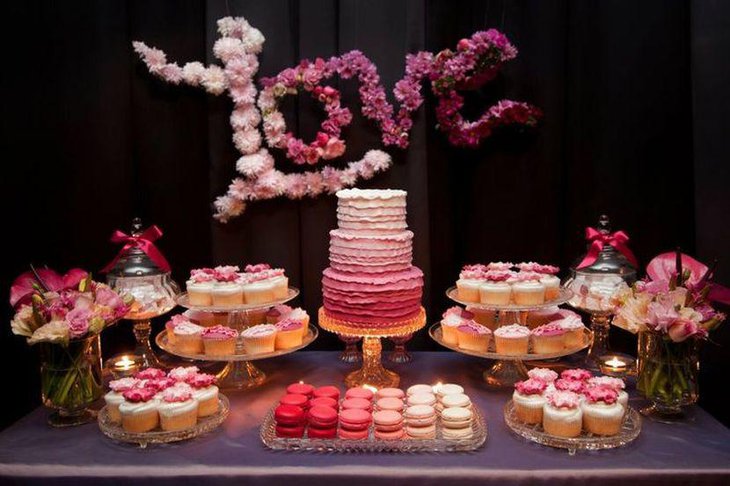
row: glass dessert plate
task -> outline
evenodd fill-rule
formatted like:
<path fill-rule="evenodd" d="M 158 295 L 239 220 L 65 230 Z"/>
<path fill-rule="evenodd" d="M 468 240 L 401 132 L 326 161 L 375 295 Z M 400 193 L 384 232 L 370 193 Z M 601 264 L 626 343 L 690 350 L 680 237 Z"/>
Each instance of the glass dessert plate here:
<path fill-rule="evenodd" d="M 158 430 L 142 433 L 131 433 L 124 430 L 121 424 L 115 424 L 110 421 L 106 405 L 101 409 L 98 415 L 98 425 L 103 434 L 116 441 L 135 444 L 145 449 L 149 444 L 159 444 L 175 442 L 194 438 L 214 430 L 224 422 L 230 411 L 229 399 L 224 394 L 219 394 L 219 409 L 216 414 L 206 417 L 199 418 L 195 426 L 179 431 L 166 431 Z"/>
<path fill-rule="evenodd" d="M 560 305 L 569 301 L 573 297 L 573 292 L 569 289 L 564 287 L 560 287 L 559 297 L 541 304 L 527 305 L 521 305 L 515 304 L 503 305 L 487 304 L 476 302 L 471 302 L 460 300 L 458 296 L 458 290 L 456 286 L 451 286 L 446 292 L 446 296 L 450 299 L 460 304 L 481 310 L 488 310 L 514 312 L 527 311 L 536 311 Z"/>
<path fill-rule="evenodd" d="M 198 306 L 190 304 L 187 292 L 179 294 L 176 299 L 177 304 L 186 308 L 206 312 L 227 313 L 263 310 L 288 302 L 295 298 L 299 295 L 299 289 L 292 287 L 288 287 L 288 295 L 284 298 L 279 299 L 265 303 L 251 304 L 242 304 L 234 306 Z"/>
<path fill-rule="evenodd" d="M 486 442 L 488 434 L 486 421 L 477 407 L 473 405 L 472 437 L 467 439 L 444 439 L 442 435 L 442 425 L 437 421 L 436 439 L 416 439 L 382 440 L 374 438 L 372 425 L 368 439 L 359 440 L 331 439 L 281 438 L 276 436 L 275 429 L 274 408 L 269 411 L 260 429 L 260 436 L 262 441 L 267 447 L 276 450 L 315 452 L 456 452 L 477 450 Z"/>
<path fill-rule="evenodd" d="M 526 424 L 518 420 L 514 407 L 514 403 L 511 399 L 504 407 L 504 420 L 508 427 L 515 433 L 531 441 L 552 447 L 566 449 L 572 455 L 579 450 L 597 450 L 621 447 L 633 441 L 641 433 L 641 418 L 637 411 L 629 407 L 624 417 L 622 425 L 618 434 L 613 436 L 598 436 L 583 432 L 580 436 L 573 438 L 567 438 L 554 436 L 545 432 L 540 424 Z"/>

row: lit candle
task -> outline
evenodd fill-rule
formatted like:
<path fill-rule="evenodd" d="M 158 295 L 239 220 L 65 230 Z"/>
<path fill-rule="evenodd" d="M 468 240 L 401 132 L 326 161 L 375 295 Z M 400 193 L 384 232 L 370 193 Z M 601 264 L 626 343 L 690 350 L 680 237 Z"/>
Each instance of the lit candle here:
<path fill-rule="evenodd" d="M 621 371 L 625 370 L 626 366 L 626 363 L 618 358 L 617 357 L 613 357 L 605 362 L 606 365 L 614 371 Z"/>
<path fill-rule="evenodd" d="M 602 356 L 599 360 L 601 372 L 607 375 L 621 377 L 629 373 L 633 365 L 634 361 L 631 357 L 620 355 L 608 355 L 606 356 Z"/>
<path fill-rule="evenodd" d="M 140 369 L 140 365 L 136 360 L 134 355 L 119 355 L 111 358 L 111 366 L 107 365 L 110 369 L 112 375 L 116 378 L 126 377 L 134 374 Z"/>
<path fill-rule="evenodd" d="M 438 392 L 441 388 L 442 386 L 442 382 L 439 381 L 437 384 L 432 387 L 433 391 L 434 394 L 438 394 Z"/>
<path fill-rule="evenodd" d="M 377 388 L 377 387 L 367 384 L 363 384 L 362 387 L 363 388 L 370 390 L 371 392 L 376 393 L 378 389 Z"/>

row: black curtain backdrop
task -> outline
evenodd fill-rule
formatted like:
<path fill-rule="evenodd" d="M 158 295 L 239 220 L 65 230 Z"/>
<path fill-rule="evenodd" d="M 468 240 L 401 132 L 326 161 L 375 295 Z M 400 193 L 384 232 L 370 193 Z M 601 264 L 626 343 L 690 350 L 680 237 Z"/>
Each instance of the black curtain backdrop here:
<path fill-rule="evenodd" d="M 278 200 L 251 205 L 244 216 L 224 226 L 211 220 L 211 200 L 223 193 L 234 174 L 235 151 L 228 122 L 231 100 L 188 87 L 168 85 L 150 75 L 130 48 L 133 39 L 164 49 L 173 61 L 211 61 L 217 19 L 227 15 L 244 16 L 266 36 L 259 75 L 270 76 L 306 57 L 329 56 L 359 48 L 376 63 L 388 92 L 403 74 L 405 53 L 425 49 L 436 52 L 481 29 L 495 27 L 505 32 L 521 52 L 495 81 L 468 97 L 472 115 L 502 97 L 531 102 L 544 109 L 545 119 L 535 131 L 503 131 L 476 150 L 453 148 L 435 128 L 434 102 L 430 97 L 417 114 L 408 150 L 390 149 L 395 167 L 360 186 L 408 190 L 409 225 L 415 233 L 415 262 L 426 274 L 425 302 L 432 323 L 449 304 L 442 292 L 454 282 L 461 264 L 494 260 L 537 260 L 567 266 L 584 250 L 583 230 L 604 212 L 631 237 L 631 245 L 641 262 L 677 246 L 707 262 L 718 258 L 717 280 L 730 284 L 727 178 L 730 147 L 728 120 L 730 71 L 725 55 L 730 47 L 730 4 L 716 0 L 645 0 L 641 2 L 570 0 L 540 1 L 349 0 L 175 1 L 56 2 L 14 2 L 5 6 L 3 25 L 2 121 L 4 248 L 0 287 L 7 292 L 12 279 L 32 262 L 64 270 L 77 265 L 97 272 L 119 249 L 107 241 L 114 228 L 127 229 L 134 215 L 161 226 L 165 234 L 159 245 L 173 265 L 175 278 L 182 283 L 190 268 L 222 263 L 267 262 L 286 268 L 292 283 L 302 289 L 299 303 L 313 316 L 321 302 L 320 274 L 327 265 L 328 231 L 336 226 L 334 196 L 298 202 Z M 39 404 L 37 352 L 9 332 L 10 308 L 4 306 L 0 364 L 13 393 L 0 424 L 5 426 Z M 701 388 L 702 405 L 728 424 L 730 417 L 720 401 L 729 366 L 730 326 L 724 326 L 704 348 Z M 368 149 L 381 147 L 378 130 L 360 116 L 355 83 L 337 82 L 356 117 L 344 133 L 348 144 L 347 160 L 356 160 Z M 283 104 L 288 124 L 306 139 L 313 137 L 322 115 L 321 107 L 302 95 Z M 130 348 L 133 340 L 128 322 L 104 333 L 105 355 Z M 631 351 L 636 338 L 614 329 L 614 347 Z M 334 337 L 324 332 L 311 349 L 335 349 L 340 346 Z M 412 340 L 411 349 L 438 349 L 423 331 Z M 279 166 L 292 167 L 281 157 Z"/>

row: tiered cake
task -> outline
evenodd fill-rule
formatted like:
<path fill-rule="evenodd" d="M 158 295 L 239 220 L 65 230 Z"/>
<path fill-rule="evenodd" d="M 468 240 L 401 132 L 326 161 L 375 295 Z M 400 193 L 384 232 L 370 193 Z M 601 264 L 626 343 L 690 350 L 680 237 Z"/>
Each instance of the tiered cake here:
<path fill-rule="evenodd" d="M 338 229 L 330 231 L 330 267 L 323 272 L 323 298 L 325 312 L 329 317 L 368 327 L 377 326 L 387 327 L 400 325 L 404 321 L 417 316 L 420 310 L 423 284 L 423 272 L 412 264 L 412 246 L 413 232 L 407 230 L 406 217 L 406 192 L 401 190 L 372 190 L 346 189 L 338 192 Z"/>

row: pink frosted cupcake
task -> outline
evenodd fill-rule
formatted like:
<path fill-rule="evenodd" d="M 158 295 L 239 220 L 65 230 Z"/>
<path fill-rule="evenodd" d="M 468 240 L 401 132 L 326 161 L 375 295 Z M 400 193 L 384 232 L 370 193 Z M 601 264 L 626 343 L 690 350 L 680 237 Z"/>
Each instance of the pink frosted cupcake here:
<path fill-rule="evenodd" d="M 198 413 L 198 403 L 193 396 L 193 390 L 188 384 L 180 384 L 162 391 L 158 398 L 159 402 L 158 409 L 160 420 L 160 427 L 165 431 L 175 431 L 188 429 L 192 427 L 197 423 Z"/>
<path fill-rule="evenodd" d="M 557 391 L 548 395 L 546 404 L 543 409 L 543 428 L 546 433 L 560 437 L 576 437 L 581 434 L 583 423 L 583 416 L 581 406 L 581 399 L 579 395 L 575 393 L 567 391 Z"/>
<path fill-rule="evenodd" d="M 513 401 L 516 414 L 519 420 L 528 424 L 538 424 L 542 422 L 543 416 L 543 408 L 547 400 L 544 396 L 544 392 L 547 386 L 546 382 L 531 378 L 527 380 L 515 383 L 515 390 L 513 394 Z"/>
<path fill-rule="evenodd" d="M 617 401 L 625 410 L 628 406 L 628 401 L 629 397 L 625 389 L 625 383 L 623 379 L 607 376 L 590 377 L 586 382 L 586 390 L 595 387 L 607 387 L 612 389 L 617 392 Z"/>
<path fill-rule="evenodd" d="M 267 324 L 263 324 L 248 328 L 242 331 L 241 335 L 243 339 L 244 347 L 247 353 L 254 354 L 273 352 L 275 349 L 275 343 L 277 328 L 273 325 Z"/>
<path fill-rule="evenodd" d="M 190 322 L 181 322 L 172 328 L 174 345 L 177 351 L 184 354 L 202 354 L 203 351 L 202 332 L 205 328 Z"/>
<path fill-rule="evenodd" d="M 527 327 L 516 324 L 504 326 L 497 328 L 494 332 L 495 348 L 497 353 L 508 355 L 519 355 L 528 353 L 530 331 Z"/>
<path fill-rule="evenodd" d="M 499 271 L 506 272 L 511 270 L 515 265 L 511 262 L 490 262 L 486 267 L 487 271 Z"/>
<path fill-rule="evenodd" d="M 561 372 L 560 377 L 567 380 L 573 380 L 585 382 L 593 376 L 591 372 L 584 369 L 577 368 L 573 369 L 567 369 Z"/>
<path fill-rule="evenodd" d="M 554 382 L 558 379 L 558 373 L 550 369 L 546 368 L 532 368 L 527 373 L 529 378 L 538 380 L 542 381 L 547 384 L 550 384 Z"/>
<path fill-rule="evenodd" d="M 140 381 L 135 378 L 127 377 L 109 382 L 109 386 L 110 390 L 104 397 L 107 408 L 107 411 L 110 421 L 114 423 L 121 423 L 121 415 L 119 411 L 119 406 L 124 400 L 123 393 L 128 390 L 137 387 Z"/>
<path fill-rule="evenodd" d="M 584 391 L 585 387 L 584 382 L 576 380 L 562 379 L 562 378 L 557 380 L 553 383 L 556 390 L 561 391 L 568 391 L 581 395 Z"/>
<path fill-rule="evenodd" d="M 196 366 L 190 366 L 186 367 L 180 367 L 174 368 L 168 373 L 168 377 L 178 382 L 186 382 L 188 378 L 189 378 L 199 373 L 200 369 Z"/>
<path fill-rule="evenodd" d="M 271 285 L 271 290 L 272 300 L 285 299 L 288 295 L 288 279 L 285 275 L 285 271 L 280 268 L 271 268 L 269 264 L 261 263 L 259 264 L 246 266 L 244 276 L 250 281 L 254 281 L 265 282 Z"/>
<path fill-rule="evenodd" d="M 303 332 L 302 334 L 303 322 L 288 318 L 287 318 L 275 324 L 276 329 L 275 342 L 275 349 L 290 349 L 301 345 L 303 341 Z"/>
<path fill-rule="evenodd" d="M 122 426 L 125 431 L 132 433 L 141 433 L 150 431 L 156 428 L 159 424 L 158 403 L 155 397 L 157 392 L 154 389 L 134 387 L 122 393 L 125 400 L 119 406 L 119 411 L 121 418 Z"/>
<path fill-rule="evenodd" d="M 212 290 L 212 302 L 214 306 L 228 307 L 237 306 L 244 303 L 242 283 L 240 281 L 238 272 L 239 268 L 236 266 L 219 266 L 214 269 L 215 273 L 216 282 Z"/>
<path fill-rule="evenodd" d="M 457 327 L 457 343 L 459 348 L 478 352 L 487 352 L 491 335 L 491 331 L 487 328 L 469 319 Z"/>
<path fill-rule="evenodd" d="M 555 322 L 557 324 L 566 331 L 565 340 L 565 348 L 569 349 L 573 349 L 581 347 L 584 341 L 584 333 L 585 327 L 579 315 L 567 310 L 562 313 L 563 318 Z"/>
<path fill-rule="evenodd" d="M 140 371 L 135 374 L 134 377 L 139 380 L 147 380 L 164 378 L 168 375 L 162 370 L 157 368 L 151 367 Z"/>
<path fill-rule="evenodd" d="M 281 320 L 289 316 L 293 309 L 287 305 L 281 304 L 273 307 L 266 312 L 266 323 L 271 324 L 275 324 Z"/>
<path fill-rule="evenodd" d="M 483 276 L 486 271 L 486 266 L 479 264 L 475 265 L 465 265 L 460 273 L 459 278 L 456 283 L 458 296 L 460 301 L 479 303 L 480 301 L 479 289 L 484 280 Z"/>
<path fill-rule="evenodd" d="M 441 324 L 442 336 L 445 343 L 453 345 L 457 345 L 458 343 L 457 328 L 466 321 L 461 315 L 462 308 L 456 306 L 447 310 L 442 316 Z"/>
<path fill-rule="evenodd" d="M 189 303 L 194 306 L 208 306 L 212 305 L 212 293 L 215 282 L 215 271 L 210 268 L 192 269 L 190 273 L 190 278 L 186 283 Z"/>
<path fill-rule="evenodd" d="M 531 331 L 533 348 L 533 352 L 537 354 L 545 354 L 561 352 L 565 346 L 565 338 L 566 332 L 559 324 L 551 323 L 537 327 Z"/>
<path fill-rule="evenodd" d="M 198 407 L 198 417 L 204 417 L 217 413 L 219 407 L 218 400 L 219 390 L 216 384 L 216 377 L 210 374 L 198 373 L 187 378 L 186 383 L 192 388 L 193 398 L 197 401 Z"/>
<path fill-rule="evenodd" d="M 599 386 L 587 389 L 584 394 L 585 399 L 582 405 L 583 419 L 583 426 L 586 431 L 595 435 L 608 436 L 616 435 L 620 431 L 625 409 L 618 402 L 618 393 L 612 388 Z"/>
<path fill-rule="evenodd" d="M 302 338 L 306 337 L 308 333 L 309 329 L 310 318 L 306 311 L 299 307 L 292 310 L 286 317 L 289 319 L 296 321 L 301 322 L 302 325 L 301 330 L 302 334 Z"/>
<path fill-rule="evenodd" d="M 235 354 L 236 342 L 238 336 L 238 332 L 230 327 L 222 326 L 213 326 L 215 327 L 206 328 L 201 332 L 201 336 L 204 348 L 205 355 L 219 356 Z"/>
<path fill-rule="evenodd" d="M 188 324 L 194 324 L 185 316 L 181 314 L 172 316 L 166 323 L 165 326 L 168 343 L 174 347 L 176 343 L 176 336 L 173 331 L 175 327 L 183 323 Z"/>

